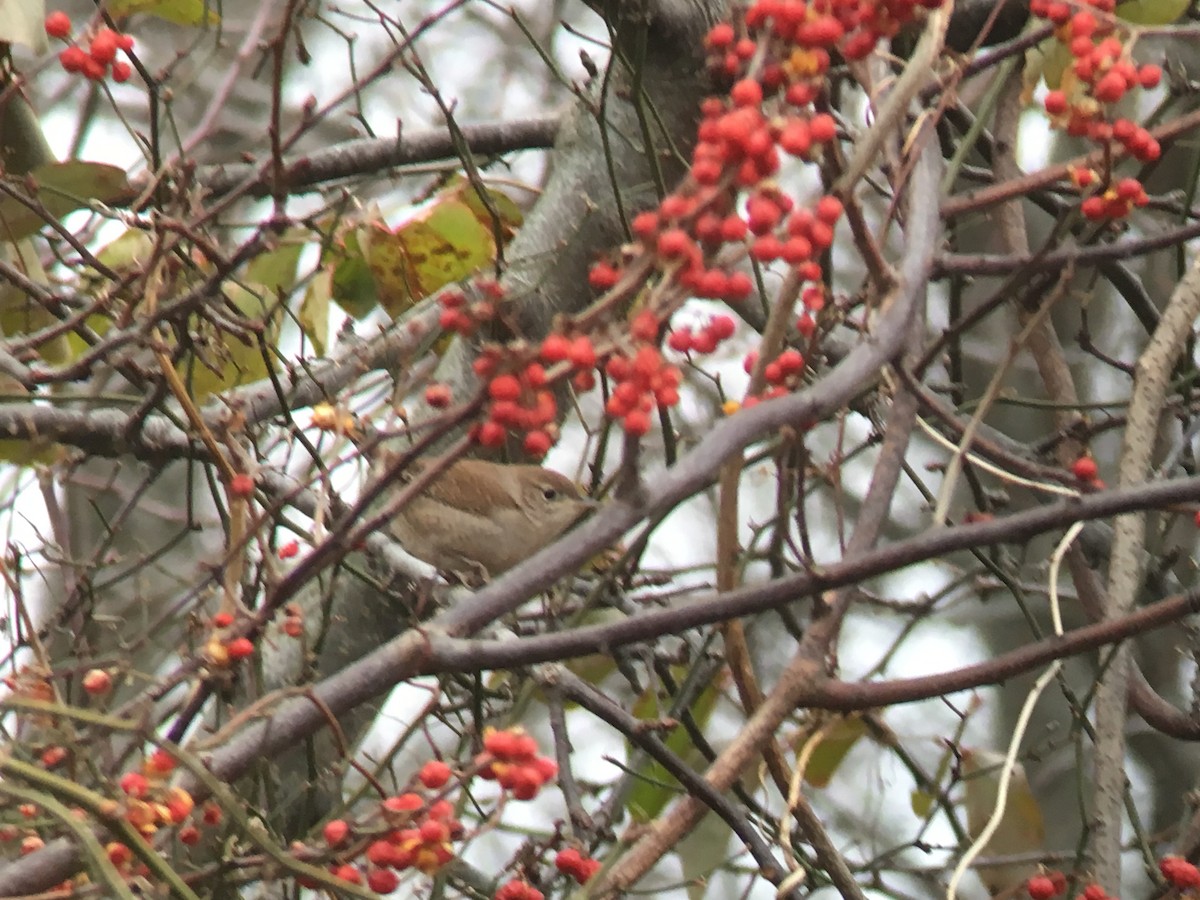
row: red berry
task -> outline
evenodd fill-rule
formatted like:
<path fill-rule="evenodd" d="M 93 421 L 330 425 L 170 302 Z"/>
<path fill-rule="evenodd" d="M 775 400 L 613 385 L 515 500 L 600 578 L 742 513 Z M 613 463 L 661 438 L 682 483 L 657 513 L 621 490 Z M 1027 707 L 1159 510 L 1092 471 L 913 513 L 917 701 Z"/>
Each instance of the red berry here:
<path fill-rule="evenodd" d="M 620 272 L 608 262 L 601 261 L 594 264 L 589 273 L 589 284 L 594 290 L 603 291 L 610 289 L 616 284 L 620 276 Z"/>
<path fill-rule="evenodd" d="M 553 364 L 567 359 L 570 353 L 571 344 L 566 337 L 560 334 L 550 334 L 544 340 L 540 349 L 540 357 L 544 362 Z"/>
<path fill-rule="evenodd" d="M 736 324 L 732 317 L 725 315 L 716 315 L 710 322 L 708 327 L 719 340 L 725 340 L 731 337 L 734 333 L 736 329 Z"/>
<path fill-rule="evenodd" d="M 1055 887 L 1054 882 L 1048 877 L 1044 875 L 1039 875 L 1030 878 L 1027 883 L 1026 888 L 1031 900 L 1049 900 L 1055 896 L 1058 892 Z"/>
<path fill-rule="evenodd" d="M 794 236 L 787 239 L 782 245 L 780 255 L 783 260 L 792 265 L 797 265 L 811 258 L 813 251 L 812 243 L 808 239 L 798 236 Z"/>
<path fill-rule="evenodd" d="M 430 384 L 426 388 L 424 396 L 426 404 L 432 408 L 437 409 L 441 409 L 449 406 L 452 401 L 451 389 L 447 384 Z"/>
<path fill-rule="evenodd" d="M 1084 455 L 1077 459 L 1072 466 L 1072 472 L 1077 479 L 1084 481 L 1090 481 L 1095 479 L 1098 474 L 1098 467 L 1094 459 L 1089 455 Z"/>
<path fill-rule="evenodd" d="M 783 253 L 783 245 L 773 234 L 766 234 L 753 241 L 750 250 L 750 256 L 760 262 L 770 262 L 781 257 Z"/>
<path fill-rule="evenodd" d="M 659 207 L 659 213 L 662 219 L 666 220 L 682 218 L 690 214 L 695 206 L 695 202 L 686 197 L 676 194 L 670 194 L 661 201 Z"/>
<path fill-rule="evenodd" d="M 447 784 L 452 774 L 452 768 L 446 763 L 439 760 L 432 760 L 423 765 L 417 777 L 425 787 L 431 790 L 440 788 Z"/>
<path fill-rule="evenodd" d="M 643 436 L 649 432 L 651 425 L 650 419 L 648 415 L 640 410 L 633 410 L 623 417 L 623 427 L 627 434 L 635 437 L 639 437 Z"/>
<path fill-rule="evenodd" d="M 98 668 L 89 670 L 83 677 L 82 685 L 86 693 L 92 696 L 101 696 L 106 694 L 112 689 L 112 676 L 106 671 Z"/>
<path fill-rule="evenodd" d="M 385 799 L 381 805 L 386 815 L 401 816 L 422 809 L 426 803 L 418 793 L 409 792 L 401 795 L 392 796 Z"/>
<path fill-rule="evenodd" d="M 523 447 L 526 453 L 533 457 L 540 458 L 546 454 L 552 445 L 553 441 L 549 434 L 541 430 L 534 430 L 526 434 L 523 443 Z"/>
<path fill-rule="evenodd" d="M 157 748 L 150 756 L 147 760 L 147 770 L 161 774 L 169 773 L 176 768 L 177 762 L 173 756 L 167 751 L 161 748 Z"/>
<path fill-rule="evenodd" d="M 509 882 L 499 888 L 494 895 L 494 900 L 544 900 L 544 895 L 527 882 L 518 879 Z"/>
<path fill-rule="evenodd" d="M 47 15 L 44 22 L 44 27 L 47 35 L 52 38 L 62 39 L 68 36 L 71 31 L 71 21 L 69 16 L 64 12 L 58 10 Z"/>
<path fill-rule="evenodd" d="M 114 81 L 118 83 L 124 83 L 129 79 L 132 73 L 132 67 L 124 61 L 119 60 L 113 62 L 111 69 L 111 74 Z"/>
<path fill-rule="evenodd" d="M 644 212 L 636 215 L 631 224 L 631 229 L 634 235 L 644 241 L 649 241 L 656 234 L 658 227 L 658 215 L 654 212 Z"/>
<path fill-rule="evenodd" d="M 724 219 L 721 224 L 721 236 L 724 241 L 729 242 L 734 242 L 743 240 L 748 232 L 748 228 L 747 223 L 736 214 L 731 214 Z"/>
<path fill-rule="evenodd" d="M 1164 876 L 1174 887 L 1182 889 L 1200 887 L 1200 872 L 1195 865 L 1180 857 L 1174 856 L 1163 857 L 1160 863 L 1160 870 Z"/>
<path fill-rule="evenodd" d="M 1125 79 L 1114 70 L 1110 70 L 1097 81 L 1093 88 L 1093 95 L 1102 102 L 1111 103 L 1118 101 L 1124 96 L 1127 88 Z"/>
<path fill-rule="evenodd" d="M 1096 195 L 1084 199 L 1080 208 L 1082 214 L 1089 220 L 1096 221 L 1105 217 L 1107 211 L 1107 207 L 1104 199 L 1100 196 Z"/>
<path fill-rule="evenodd" d="M 387 894 L 396 890 L 399 885 L 399 876 L 389 869 L 381 868 L 374 868 L 369 870 L 367 877 L 367 886 L 373 891 L 379 894 Z"/>
<path fill-rule="evenodd" d="M 234 619 L 233 615 L 228 612 L 219 612 L 214 615 L 212 619 L 212 624 L 214 628 L 227 628 L 233 623 Z"/>
<path fill-rule="evenodd" d="M 667 340 L 669 348 L 678 352 L 688 352 L 692 346 L 692 333 L 686 329 L 678 329 L 671 332 Z"/>
<path fill-rule="evenodd" d="M 1160 83 L 1162 75 L 1162 68 L 1153 64 L 1148 64 L 1142 66 L 1138 71 L 1137 77 L 1140 85 L 1144 88 L 1149 89 L 1155 87 Z"/>
<path fill-rule="evenodd" d="M 86 62 L 90 58 L 82 48 L 72 45 L 60 52 L 58 58 L 64 70 L 68 72 L 82 72 Z"/>
<path fill-rule="evenodd" d="M 810 133 L 814 142 L 819 143 L 826 143 L 832 141 L 836 135 L 836 124 L 832 116 L 822 113 L 813 117 L 809 123 Z"/>
<path fill-rule="evenodd" d="M 102 28 L 93 38 L 89 46 L 89 55 L 97 62 L 105 66 L 112 62 L 119 47 L 117 33 L 110 28 Z"/>
<path fill-rule="evenodd" d="M 806 121 L 797 119 L 785 126 L 779 137 L 779 146 L 787 153 L 794 156 L 802 156 L 808 153 L 812 146 L 813 140 L 809 125 Z"/>
<path fill-rule="evenodd" d="M 340 880 L 353 884 L 362 884 L 362 875 L 359 869 L 354 865 L 347 863 L 336 867 L 333 871 L 333 875 Z"/>
<path fill-rule="evenodd" d="M 785 376 L 799 373 L 803 370 L 805 363 L 804 357 L 798 351 L 789 348 L 781 353 L 775 361 L 779 366 L 782 372 Z"/>
<path fill-rule="evenodd" d="M 334 819 L 324 825 L 323 836 L 326 844 L 331 847 L 337 847 L 343 844 L 347 839 L 350 833 L 350 828 L 347 822 L 341 819 Z"/>
<path fill-rule="evenodd" d="M 660 255 L 669 259 L 685 256 L 691 244 L 691 240 L 685 231 L 676 228 L 665 231 L 659 236 L 657 242 L 657 251 Z"/>
<path fill-rule="evenodd" d="M 815 209 L 817 219 L 832 227 L 838 221 L 843 212 L 843 205 L 839 199 L 833 196 L 823 196 L 818 202 Z"/>
<path fill-rule="evenodd" d="M 1070 30 L 1073 38 L 1080 37 L 1088 38 L 1096 31 L 1097 23 L 1095 16 L 1090 11 L 1084 10 L 1080 10 L 1074 14 L 1070 22 Z"/>
<path fill-rule="evenodd" d="M 705 38 L 705 44 L 710 48 L 716 50 L 723 50 L 732 45 L 735 38 L 733 26 L 726 22 L 715 25 Z"/>
<path fill-rule="evenodd" d="M 254 489 L 254 480 L 251 475 L 243 473 L 239 473 L 234 475 L 230 482 L 230 492 L 233 496 L 241 498 L 247 498 L 253 495 Z"/>
<path fill-rule="evenodd" d="M 718 343 L 718 339 L 712 331 L 705 329 L 695 334 L 692 340 L 691 349 L 700 354 L 707 354 L 715 351 Z M 663 405 L 673 405 L 677 400 L 669 403 L 664 401 L 660 398 L 659 402 Z M 674 396 L 677 398 L 677 392 Z"/>
<path fill-rule="evenodd" d="M 762 103 L 763 96 L 762 87 L 757 80 L 750 78 L 745 78 L 734 84 L 730 91 L 730 96 L 736 106 L 743 107 L 757 106 Z"/>
<path fill-rule="evenodd" d="M 489 384 L 488 391 L 489 397 L 494 400 L 502 400 L 515 401 L 521 396 L 521 387 L 517 378 L 510 374 L 505 374 L 494 377 Z"/>
<path fill-rule="evenodd" d="M 129 796 L 140 799 L 146 795 L 149 789 L 149 785 L 145 776 L 138 772 L 129 772 L 122 776 L 119 782 L 119 786 L 124 793 Z"/>
<path fill-rule="evenodd" d="M 568 351 L 567 357 L 576 369 L 590 369 L 595 367 L 597 360 L 597 354 L 590 338 L 586 336 L 580 336 L 571 342 Z"/>
<path fill-rule="evenodd" d="M 637 340 L 649 343 L 656 341 L 658 336 L 659 322 L 656 316 L 647 310 L 637 314 L 632 321 L 630 327 L 631 335 Z"/>
<path fill-rule="evenodd" d="M 83 62 L 82 69 L 83 76 L 89 80 L 97 82 L 103 80 L 106 71 L 104 65 L 91 58 L 90 56 L 86 56 Z"/>
<path fill-rule="evenodd" d="M 250 656 L 254 653 L 254 646 L 252 641 L 246 637 L 239 637 L 231 640 L 226 644 L 225 648 L 231 659 L 243 659 Z"/>
<path fill-rule="evenodd" d="M 749 297 L 753 290 L 753 282 L 749 276 L 742 272 L 735 272 L 729 275 L 727 289 L 723 299 L 730 301 L 737 301 L 744 300 Z"/>

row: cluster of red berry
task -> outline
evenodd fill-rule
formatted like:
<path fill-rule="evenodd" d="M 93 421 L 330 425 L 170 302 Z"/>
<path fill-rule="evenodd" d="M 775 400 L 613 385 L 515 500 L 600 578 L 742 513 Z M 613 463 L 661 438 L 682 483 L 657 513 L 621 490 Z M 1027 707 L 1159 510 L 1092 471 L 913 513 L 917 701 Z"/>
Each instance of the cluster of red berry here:
<path fill-rule="evenodd" d="M 484 446 L 496 448 L 503 445 L 511 433 L 523 433 L 523 449 L 531 456 L 537 458 L 543 457 L 553 444 L 557 411 L 557 404 L 553 392 L 549 389 L 547 372 L 539 362 L 527 362 L 517 373 L 492 374 L 486 388 L 489 401 L 487 418 L 476 426 L 472 433 L 475 440 Z M 499 350 L 482 355 L 476 360 L 475 369 L 480 375 L 490 374 L 499 363 Z"/>
<path fill-rule="evenodd" d="M 381 804 L 379 818 L 387 830 L 380 836 L 357 839 L 355 828 L 344 819 L 333 819 L 323 827 L 323 839 L 328 848 L 342 857 L 330 864 L 330 872 L 341 880 L 355 884 L 364 884 L 380 894 L 393 892 L 400 884 L 399 872 L 411 869 L 432 875 L 455 857 L 451 841 L 461 838 L 466 830 L 455 816 L 452 804 L 443 799 L 429 802 L 419 794 L 411 792 L 386 798 Z M 361 855 L 368 861 L 365 869 L 354 859 Z"/>
<path fill-rule="evenodd" d="M 1165 856 L 1160 860 L 1159 867 L 1161 873 L 1172 887 L 1182 890 L 1196 889 L 1200 887 L 1200 868 L 1180 856 Z"/>
<path fill-rule="evenodd" d="M 498 305 L 504 298 L 504 288 L 493 279 L 480 279 L 476 284 L 484 298 L 469 304 L 465 295 L 462 291 L 452 290 L 444 291 L 439 297 L 439 302 L 442 308 L 439 317 L 439 323 L 442 330 L 468 336 L 473 335 L 481 324 L 493 320 L 496 314 Z"/>
<path fill-rule="evenodd" d="M 161 791 L 156 802 L 152 803 L 127 793 L 122 803 L 111 801 L 106 812 L 112 815 L 122 815 L 142 833 L 148 835 L 154 833 L 160 824 L 169 827 L 185 820 L 191 813 L 193 806 L 190 796 L 177 788 Z M 150 873 L 144 863 L 135 862 L 133 852 L 127 844 L 119 841 L 109 841 L 104 847 L 107 858 L 121 873 L 131 877 L 145 877 Z M 46 846 L 46 840 L 34 830 L 26 831 L 11 823 L 0 824 L 0 843 L 7 843 L 20 838 L 19 854 L 28 855 Z M 200 814 L 204 825 L 217 825 L 222 819 L 220 809 L 215 804 L 205 804 Z M 17 809 L 25 819 L 47 818 L 46 814 L 37 804 L 23 803 Z M 177 834 L 181 842 L 190 844 L 199 839 L 199 829 L 190 823 L 180 828 Z M 127 777 L 132 792 L 141 792 L 144 798 L 150 791 L 150 782 L 143 775 L 140 780 Z M 61 896 L 73 896 L 77 884 L 69 879 L 54 888 L 54 892 L 61 892 Z M 72 812 L 82 820 L 85 816 L 85 811 L 77 807 Z"/>
<path fill-rule="evenodd" d="M 177 762 L 169 752 L 159 748 L 147 755 L 140 769 L 127 772 L 119 779 L 118 785 L 125 798 L 119 803 L 114 803 L 111 813 L 122 818 L 146 838 L 152 836 L 161 828 L 180 828 L 178 835 L 183 842 L 195 842 L 199 837 L 199 832 L 195 825 L 184 826 L 196 806 L 191 795 L 181 787 L 167 784 L 167 779 L 177 766 Z M 122 872 L 133 875 L 133 853 L 125 843 L 111 840 L 105 847 L 109 860 Z M 212 818 L 212 813 L 205 812 L 206 821 Z"/>
<path fill-rule="evenodd" d="M 922 7 L 938 7 L 938 0 L 831 0 L 817 5 L 768 0 L 751 4 L 739 26 L 726 22 L 714 26 L 705 38 L 711 69 L 733 81 L 727 96 L 706 98 L 688 179 L 654 209 L 637 214 L 629 225 L 638 245 L 624 251 L 620 261 L 601 259 L 589 270 L 589 285 L 598 292 L 614 291 L 639 259 L 683 291 L 648 292 L 630 324 L 630 338 L 598 349 L 585 334 L 553 333 L 542 343 L 540 358 L 550 373 L 512 351 L 485 350 L 475 369 L 488 383 L 489 414 L 473 431 L 477 442 L 497 447 L 517 431 L 530 455 L 542 456 L 555 440 L 553 421 L 557 411 L 547 383 L 570 375 L 577 390 L 592 389 L 598 364 L 615 383 L 605 411 L 633 436 L 649 432 L 653 408 L 676 405 L 682 376 L 659 352 L 664 328 L 686 295 L 737 304 L 752 295 L 753 281 L 745 272 L 728 272 L 716 256 L 725 245 L 744 245 L 757 263 L 784 262 L 805 282 L 818 282 L 824 277 L 818 258 L 832 245 L 834 228 L 844 212 L 839 198 L 821 197 L 812 209 L 796 209 L 793 200 L 768 180 L 779 171 L 783 154 L 814 161 L 838 135 L 833 116 L 813 109 L 834 50 L 851 59 L 866 56 L 880 38 L 891 36 Z M 468 304 L 461 294 L 452 292 L 442 298 L 441 326 L 468 335 L 497 312 L 493 302 Z M 679 352 L 709 352 L 732 333 L 732 320 L 722 317 L 698 333 L 676 328 L 667 344 Z M 796 383 L 793 363 L 804 358 L 797 352 L 780 357 L 769 373 L 774 387 Z M 796 329 L 806 341 L 816 332 L 819 305 L 807 303 Z M 441 384 L 426 390 L 426 401 L 439 408 L 450 404 L 449 390 Z M 744 215 L 735 208 L 739 190 L 747 192 Z"/>
<path fill-rule="evenodd" d="M 583 854 L 576 848 L 569 847 L 557 852 L 555 859 L 555 865 L 558 871 L 572 878 L 581 885 L 587 883 L 601 868 L 600 862 Z"/>
<path fill-rule="evenodd" d="M 674 327 L 666 342 L 672 350 L 682 353 L 693 352 L 703 354 L 713 353 L 722 342 L 732 337 L 736 330 L 736 324 L 730 316 L 718 315 L 712 318 L 699 330 L 678 326 Z"/>
<path fill-rule="evenodd" d="M 1195 865 L 1180 857 L 1174 856 L 1165 856 L 1159 863 L 1159 870 L 1171 887 L 1181 890 L 1200 888 L 1200 872 Z M 1028 879 L 1025 886 L 1031 900 L 1050 900 L 1065 893 L 1067 886 L 1067 879 L 1062 872 L 1054 870 L 1042 872 Z M 1081 893 L 1077 895 L 1076 900 L 1118 900 L 1106 892 L 1099 884 L 1092 883 L 1085 886 Z"/>
<path fill-rule="evenodd" d="M 706 98 L 688 180 L 654 209 L 637 215 L 630 226 L 641 252 L 664 275 L 694 296 L 734 303 L 749 297 L 754 283 L 743 272 L 728 273 L 712 262 L 724 245 L 743 244 L 752 260 L 762 263 L 785 262 L 800 281 L 813 283 L 805 291 L 805 310 L 795 324 L 801 337 L 809 340 L 818 328 L 814 316 L 825 305 L 820 256 L 830 247 L 844 207 L 836 196 L 823 196 L 810 208 L 800 208 L 770 180 L 779 170 L 784 155 L 814 161 L 837 136 L 836 124 L 831 115 L 813 109 L 834 50 L 849 58 L 864 57 L 881 37 L 893 35 L 922 6 L 937 6 L 936 0 L 803 4 L 772 0 L 751 4 L 739 25 L 723 22 L 710 29 L 705 41 L 711 70 L 733 82 L 726 96 Z M 652 310 L 642 309 L 630 328 L 639 347 L 631 355 L 615 353 L 606 369 L 619 381 L 606 407 L 609 416 L 621 419 L 627 431 L 638 435 L 649 429 L 652 404 L 671 405 L 678 397 L 678 383 L 657 354 L 660 328 L 680 305 L 675 298 Z M 682 327 L 672 331 L 667 344 L 679 352 L 710 352 L 734 330 L 723 322 L 696 333 Z M 798 384 L 796 364 L 803 370 L 804 356 L 794 349 L 772 362 L 766 375 L 775 389 Z M 590 284 L 599 291 L 615 288 L 633 260 L 626 256 L 624 269 L 606 258 L 591 269 Z M 746 191 L 744 213 L 733 208 L 739 191 Z"/>
<path fill-rule="evenodd" d="M 630 330 L 636 349 L 631 357 L 622 352 L 616 352 L 607 360 L 605 372 L 615 383 L 605 409 L 610 418 L 621 420 L 625 432 L 636 437 L 646 434 L 651 426 L 650 414 L 656 404 L 661 407 L 671 407 L 679 402 L 679 388 L 682 378 L 680 370 L 665 360 L 658 346 L 659 332 L 659 321 L 653 312 L 643 311 L 634 316 Z"/>
<path fill-rule="evenodd" d="M 365 884 L 378 893 L 390 893 L 399 886 L 399 872 L 413 870 L 433 875 L 456 857 L 453 842 L 463 839 L 466 830 L 449 800 L 413 790 L 384 799 L 377 813 L 355 824 L 339 818 L 329 821 L 322 830 L 326 850 L 335 852 L 328 869 L 338 878 L 354 884 Z M 442 791 L 455 778 L 465 782 L 473 775 L 498 782 L 516 800 L 531 800 L 557 773 L 555 762 L 540 755 L 536 740 L 519 728 L 500 730 L 487 728 L 483 736 L 483 749 L 468 772 L 458 772 L 442 760 L 427 761 L 414 778 L 428 792 Z M 582 873 L 587 866 L 582 856 L 575 870 Z M 311 849 L 297 846 L 297 853 L 311 855 Z"/>
<path fill-rule="evenodd" d="M 507 883 L 497 890 L 494 896 L 494 900 L 544 900 L 544 894 L 522 879 L 515 879 Z"/>
<path fill-rule="evenodd" d="M 484 731 L 483 741 L 484 751 L 476 757 L 475 762 L 480 777 L 486 780 L 494 780 L 517 800 L 530 800 L 536 797 L 542 787 L 557 776 L 557 765 L 552 759 L 539 755 L 537 742 L 534 738 L 519 728 L 500 730 L 489 728 Z"/>
<path fill-rule="evenodd" d="M 135 43 L 132 36 L 102 26 L 92 34 L 86 50 L 78 43 L 72 43 L 59 53 L 59 60 L 65 72 L 80 73 L 92 81 L 101 81 L 110 71 L 115 82 L 125 82 L 133 72 L 128 62 L 116 59 L 118 51 L 131 52 Z M 60 10 L 49 14 L 44 21 L 44 27 L 48 36 L 56 39 L 67 40 L 71 34 L 72 24 L 68 15 Z"/>
<path fill-rule="evenodd" d="M 234 624 L 234 616 L 228 612 L 219 612 L 213 616 L 212 625 L 214 632 L 206 644 L 204 650 L 205 659 L 209 665 L 215 668 L 227 668 L 232 662 L 248 658 L 253 655 L 255 648 L 252 640 L 245 636 L 229 637 L 220 633 Z"/>
<path fill-rule="evenodd" d="M 1162 69 L 1154 64 L 1137 65 L 1130 56 L 1128 47 L 1117 34 L 1117 22 L 1112 15 L 1116 0 L 1081 0 L 1073 5 L 1060 0 L 1032 0 L 1031 12 L 1056 24 L 1056 39 L 1069 50 L 1072 60 L 1069 89 L 1056 88 L 1047 92 L 1043 104 L 1054 125 L 1074 136 L 1087 138 L 1104 148 L 1122 150 L 1142 163 L 1156 160 L 1162 151 L 1159 145 L 1146 129 L 1126 118 L 1110 119 L 1110 108 L 1135 87 L 1153 88 L 1161 81 Z M 1089 169 L 1071 171 L 1074 186 L 1090 192 L 1081 203 L 1081 214 L 1093 221 L 1124 218 L 1135 207 L 1144 206 L 1149 200 L 1140 182 L 1134 178 L 1115 179 L 1109 162 L 1103 174 Z"/>

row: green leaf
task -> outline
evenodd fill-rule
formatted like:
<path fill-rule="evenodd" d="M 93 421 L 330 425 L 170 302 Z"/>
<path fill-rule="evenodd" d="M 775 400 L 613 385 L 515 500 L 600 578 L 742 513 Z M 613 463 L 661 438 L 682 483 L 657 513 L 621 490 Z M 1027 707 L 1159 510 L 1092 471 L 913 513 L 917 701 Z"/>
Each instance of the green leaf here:
<path fill-rule="evenodd" d="M 825 788 L 850 750 L 867 731 L 866 724 L 860 716 L 853 716 L 839 721 L 827 732 L 809 758 L 809 763 L 804 772 L 804 780 L 812 787 Z"/>
<path fill-rule="evenodd" d="M 686 837 L 676 845 L 675 850 L 679 859 L 689 900 L 701 900 L 706 896 L 709 886 L 708 879 L 712 873 L 726 864 L 729 856 L 729 840 L 733 831 L 721 817 L 709 812 Z"/>
<path fill-rule="evenodd" d="M 32 185 L 33 194 L 32 198 L 46 210 L 32 210 L 15 198 L 7 195 L 0 196 L 0 240 L 12 242 L 36 233 L 51 219 L 58 219 L 75 210 L 87 206 L 90 201 L 108 202 L 129 194 L 131 190 L 123 170 L 106 164 L 75 161 L 40 166 L 31 171 L 26 179 L 9 178 L 5 180 L 24 196 Z"/>
<path fill-rule="evenodd" d="M 391 231 L 380 225 L 367 226 L 360 231 L 360 240 L 377 289 L 380 304 L 396 319 L 415 303 L 446 285 L 463 279 L 494 259 L 495 250 L 490 231 L 485 228 L 467 205 L 456 200 L 438 202 L 420 218 L 412 220 Z"/>
<path fill-rule="evenodd" d="M 0 331 L 6 336 L 29 334 L 55 322 L 55 317 L 21 290 L 7 281 L 0 281 Z M 59 454 L 58 446 L 44 439 L 0 439 L 0 461 L 22 466 L 53 462 Z M 30 241 L 26 240 L 15 244 L 0 244 L 0 258 L 17 268 L 30 280 L 41 285 L 49 284 L 46 274 Z M 30 392 L 13 377 L 0 372 L 0 404 L 25 401 Z M 58 365 L 68 360 L 69 347 L 64 337 L 60 336 L 39 346 L 39 355 L 48 362 Z"/>
<path fill-rule="evenodd" d="M 1181 17 L 1190 5 L 1190 0 L 1129 0 L 1116 6 L 1115 13 L 1117 17 L 1132 24 L 1150 26 L 1159 26 L 1172 23 Z"/>
<path fill-rule="evenodd" d="M 37 302 L 15 286 L 7 282 L 0 282 L 0 332 L 5 336 L 28 335 L 58 322 L 57 318 Z M 14 244 L 0 244 L 0 257 L 19 270 L 32 281 L 43 286 L 49 286 L 49 281 L 31 241 L 23 240 Z M 39 354 L 45 361 L 59 366 L 72 358 L 71 349 L 64 334 L 40 345 L 38 349 Z"/>
<path fill-rule="evenodd" d="M 296 273 L 300 256 L 305 246 L 307 232 L 301 229 L 291 229 L 281 237 L 279 246 L 259 255 L 247 264 L 243 280 L 252 284 L 259 285 L 271 292 L 289 293 L 296 284 Z"/>
<path fill-rule="evenodd" d="M 678 783 L 660 764 L 652 760 L 648 760 L 637 768 L 636 773 L 639 777 L 634 780 L 626 804 L 631 816 L 635 821 L 643 823 L 653 820 L 679 791 Z M 686 729 L 680 724 L 665 739 L 665 744 L 687 764 L 702 768 L 705 761 L 699 750 L 695 748 Z M 703 728 L 710 718 L 718 696 L 717 686 L 711 683 L 697 698 L 691 709 L 692 716 L 699 727 Z M 657 719 L 660 714 L 658 697 L 651 690 L 644 693 L 634 704 L 633 714 L 640 719 Z"/>
<path fill-rule="evenodd" d="M 196 337 L 205 342 L 197 351 L 178 363 L 177 370 L 198 403 L 219 392 L 251 383 L 266 377 L 269 372 L 256 336 L 237 334 L 215 328 L 211 323 L 205 322 Z M 265 344 L 271 346 L 277 342 L 280 316 L 279 307 L 273 296 L 264 298 L 240 285 L 229 283 L 224 289 L 226 295 L 249 322 L 261 326 Z"/>
<path fill-rule="evenodd" d="M 303 332 L 312 343 L 317 356 L 325 356 L 329 331 L 329 312 L 332 293 L 332 272 L 326 269 L 318 272 L 310 282 L 298 314 L 299 324 Z"/>
<path fill-rule="evenodd" d="M 34 53 L 41 54 L 47 51 L 48 42 L 44 27 L 45 13 L 44 0 L 0 0 L 0 44 L 9 43 L 23 44 L 31 48 Z"/>
<path fill-rule="evenodd" d="M 183 25 L 217 25 L 221 20 L 214 8 L 215 4 L 209 0 L 110 0 L 108 10 L 111 15 L 118 18 L 137 13 L 149 14 L 173 23 Z"/>
<path fill-rule="evenodd" d="M 371 312 L 379 305 L 374 278 L 361 250 L 356 232 L 350 229 L 326 254 L 332 267 L 330 285 L 332 299 L 350 316 L 360 320 Z"/>

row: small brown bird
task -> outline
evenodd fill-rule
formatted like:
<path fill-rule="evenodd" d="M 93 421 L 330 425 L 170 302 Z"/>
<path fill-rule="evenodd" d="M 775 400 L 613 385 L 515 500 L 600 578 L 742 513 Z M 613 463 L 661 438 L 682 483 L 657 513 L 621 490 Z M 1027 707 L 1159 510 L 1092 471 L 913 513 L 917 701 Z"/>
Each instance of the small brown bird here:
<path fill-rule="evenodd" d="M 473 459 L 457 459 L 391 520 L 391 531 L 409 553 L 443 571 L 478 580 L 505 571 L 554 541 L 596 504 L 582 495 L 575 483 L 561 474 L 535 465 L 509 465 Z M 430 464 L 428 460 L 418 460 L 406 469 L 404 481 L 410 481 Z"/>

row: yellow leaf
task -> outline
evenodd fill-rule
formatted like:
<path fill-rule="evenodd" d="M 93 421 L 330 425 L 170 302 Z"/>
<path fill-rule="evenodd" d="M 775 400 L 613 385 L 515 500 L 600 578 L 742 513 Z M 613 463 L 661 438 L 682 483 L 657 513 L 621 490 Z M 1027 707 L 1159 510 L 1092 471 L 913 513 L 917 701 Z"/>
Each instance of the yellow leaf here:
<path fill-rule="evenodd" d="M 998 828 L 986 846 L 984 856 L 1004 856 L 1035 853 L 1044 850 L 1045 826 L 1040 806 L 1030 786 L 1023 767 L 1018 762 L 1013 771 L 1008 786 L 1005 809 Z M 974 839 L 981 834 L 997 806 L 1003 755 L 985 750 L 969 750 L 962 753 L 962 769 L 965 781 L 965 799 L 968 821 L 968 832 Z M 984 883 L 993 894 L 1012 889 L 1027 880 L 1037 869 L 1032 862 L 1008 865 L 982 867 L 977 871 Z"/>

